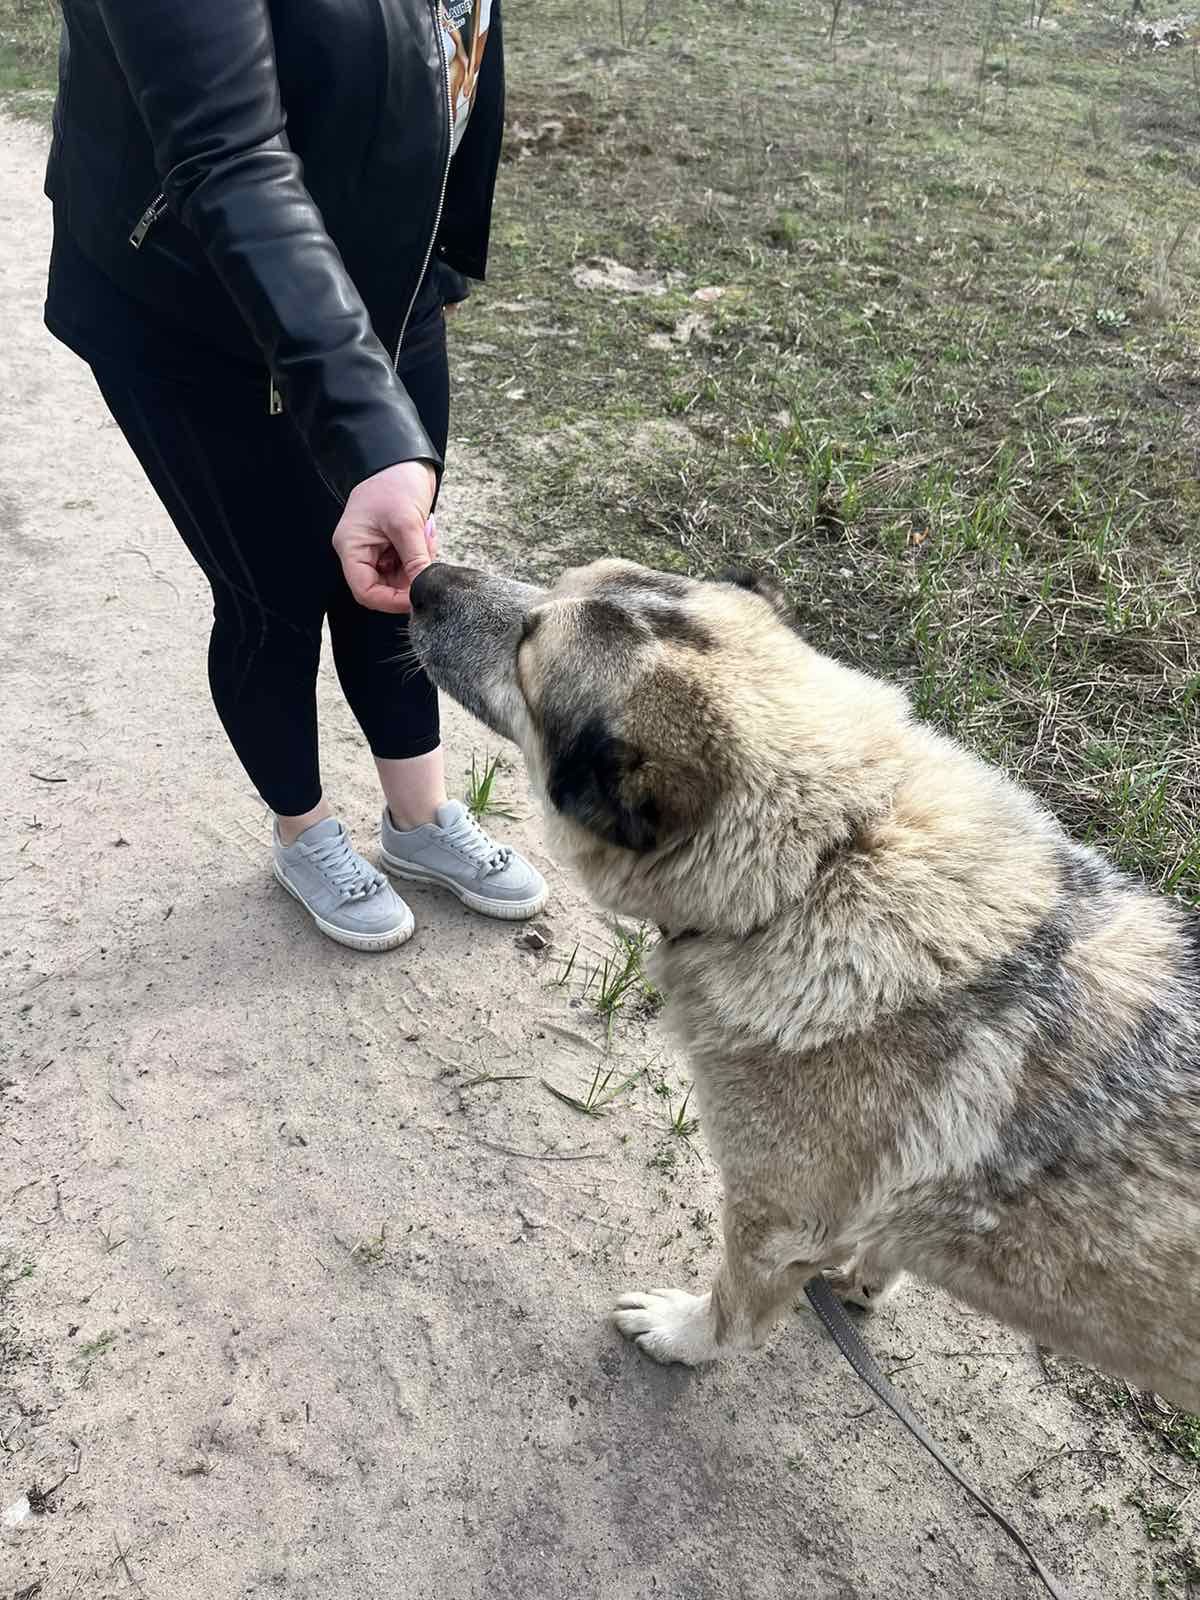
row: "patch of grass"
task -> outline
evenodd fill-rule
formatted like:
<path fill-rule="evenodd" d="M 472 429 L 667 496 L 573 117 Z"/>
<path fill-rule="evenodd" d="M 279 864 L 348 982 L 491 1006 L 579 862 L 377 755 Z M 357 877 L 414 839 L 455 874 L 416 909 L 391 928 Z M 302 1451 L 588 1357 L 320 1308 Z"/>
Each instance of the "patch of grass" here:
<path fill-rule="evenodd" d="M 578 962 L 581 946 L 578 940 L 573 947 L 570 955 L 563 961 L 559 972 L 556 977 L 552 980 L 555 986 L 564 988 L 568 986 L 574 974 Z"/>
<path fill-rule="evenodd" d="M 768 240 L 786 250 L 798 249 L 804 236 L 802 220 L 797 212 L 782 209 L 768 226 L 766 233 Z"/>
<path fill-rule="evenodd" d="M 654 1014 L 661 1006 L 663 997 L 644 972 L 644 962 L 652 943 L 653 934 L 645 924 L 634 929 L 616 928 L 612 951 L 601 962 L 596 972 L 595 1006 L 602 1016 L 610 1017 L 633 999 L 644 1013 Z"/>
<path fill-rule="evenodd" d="M 696 1116 L 688 1116 L 687 1111 L 693 1086 L 689 1085 L 677 1108 L 669 1102 L 669 1129 L 674 1136 L 689 1140 L 700 1128 L 700 1119 Z"/>
<path fill-rule="evenodd" d="M 1154 1487 L 1152 1500 L 1143 1489 L 1127 1498 L 1139 1512 L 1147 1540 L 1156 1545 L 1172 1545 L 1155 1557 L 1154 1580 L 1158 1593 L 1181 1600 L 1191 1600 L 1195 1585 L 1200 1582 L 1200 1553 L 1193 1542 L 1183 1542 L 1182 1508 L 1200 1491 L 1200 1418 L 1177 1409 L 1155 1395 L 1137 1392 L 1132 1386 L 1060 1357 L 1043 1352 L 1042 1358 L 1048 1372 L 1081 1407 L 1102 1418 L 1122 1417 L 1152 1469 L 1145 1482 Z M 1161 1499 L 1163 1482 L 1176 1485 L 1178 1492 L 1173 1500 Z M 1167 1471 L 1153 1465 L 1153 1458 L 1166 1459 Z"/>
<path fill-rule="evenodd" d="M 1126 1418 L 1145 1446 L 1155 1454 L 1175 1457 L 1200 1477 L 1200 1418 L 1173 1406 L 1156 1395 L 1139 1393 L 1131 1385 L 1060 1357 L 1048 1357 L 1054 1376 L 1062 1382 L 1067 1392 L 1075 1402 L 1099 1416 L 1118 1414 Z"/>
<path fill-rule="evenodd" d="M 97 1226 L 97 1230 L 102 1244 L 102 1253 L 106 1255 L 113 1253 L 127 1242 L 127 1238 L 123 1237 L 114 1239 L 112 1223 Z"/>
<path fill-rule="evenodd" d="M 617 1066 L 611 1065 L 605 1069 L 602 1062 L 596 1068 L 589 1087 L 583 1098 L 576 1097 L 554 1086 L 545 1079 L 541 1080 L 544 1088 L 559 1101 L 584 1114 L 595 1117 L 603 1114 L 604 1108 L 642 1077 L 645 1069 L 640 1068 L 614 1081 Z"/>
<path fill-rule="evenodd" d="M 10 113 L 44 121 L 49 119 L 57 83 L 57 61 L 60 22 L 58 8 L 53 0 L 0 0 L 0 108 Z"/>
<path fill-rule="evenodd" d="M 466 805 L 471 815 L 480 821 L 487 817 L 497 817 L 508 820 L 515 820 L 516 814 L 507 806 L 499 802 L 495 793 L 496 776 L 502 769 L 503 757 L 498 754 L 489 758 L 485 756 L 484 763 L 481 769 L 473 752 L 467 786 Z"/>
<path fill-rule="evenodd" d="M 18 1260 L 9 1258 L 0 1263 L 0 1296 L 20 1282 L 26 1281 L 34 1275 L 35 1264 L 30 1259 Z"/>
<path fill-rule="evenodd" d="M 646 946 L 647 932 L 644 928 L 632 933 L 619 929 L 615 931 L 613 949 L 594 970 L 595 984 L 593 1002 L 599 1014 L 609 1022 L 631 997 L 646 997 L 648 989 L 642 968 L 642 959 Z"/>
<path fill-rule="evenodd" d="M 1182 1502 L 1175 1504 L 1150 1500 L 1140 1493 L 1128 1496 L 1128 1503 L 1139 1512 L 1146 1540 L 1157 1547 L 1153 1578 L 1156 1590 L 1162 1595 L 1178 1595 L 1183 1600 L 1190 1600 L 1196 1584 L 1200 1582 L 1200 1553 L 1192 1541 L 1183 1542 Z M 1163 1549 L 1166 1544 L 1175 1548 Z"/>
<path fill-rule="evenodd" d="M 81 1346 L 78 1352 L 78 1358 L 84 1361 L 90 1361 L 107 1352 L 115 1343 L 117 1336 L 114 1331 L 106 1330 L 99 1335 L 96 1339 Z"/>
<path fill-rule="evenodd" d="M 678 1154 L 676 1148 L 670 1145 L 663 1145 L 649 1160 L 647 1164 L 650 1169 L 672 1179 L 676 1174 L 678 1166 Z"/>
<path fill-rule="evenodd" d="M 1130 51 L 1128 34 L 1098 0 L 1080 0 L 1054 13 L 1055 28 L 1030 28 L 1016 0 L 976 9 L 935 0 L 916 29 L 903 7 L 847 8 L 828 47 L 829 7 L 814 0 L 757 0 L 755 28 L 719 0 L 689 6 L 689 61 L 641 48 L 563 66 L 553 25 L 603 34 L 596 8 L 513 0 L 511 116 L 527 127 L 553 115 L 565 128 L 560 141 L 514 142 L 502 170 L 491 284 L 457 326 L 451 355 L 463 379 L 458 425 L 471 445 L 501 452 L 512 488 L 496 531 L 543 573 L 606 553 L 702 574 L 734 562 L 768 569 L 793 596 L 806 637 L 832 655 L 905 684 L 923 715 L 1028 782 L 1071 828 L 1157 887 L 1200 903 L 1200 438 L 1195 425 L 1200 359 L 1200 103 L 1186 50 Z M 657 295 L 577 285 L 576 268 L 605 256 L 658 283 Z M 756 41 L 777 25 L 792 42 L 786 94 Z M 503 385 L 519 369 L 525 400 L 510 406 Z"/>
<path fill-rule="evenodd" d="M 1182 1529 L 1178 1507 L 1163 1503 L 1152 1503 L 1140 1496 L 1130 1496 L 1130 1503 L 1139 1511 L 1147 1539 L 1152 1542 L 1177 1539 Z"/>
<path fill-rule="evenodd" d="M 644 972 L 644 961 L 653 941 L 653 931 L 643 925 L 633 929 L 618 926 L 614 931 L 610 950 L 593 961 L 580 958 L 581 946 L 577 943 L 563 963 L 554 981 L 557 987 L 566 987 L 573 979 L 578 983 L 581 997 L 587 1000 L 604 1023 L 610 1040 L 613 1026 L 619 1014 L 632 1005 L 644 1016 L 654 1015 L 662 1006 L 663 996 Z"/>
<path fill-rule="evenodd" d="M 707 1246 L 712 1246 L 715 1241 L 717 1225 L 716 1219 L 713 1213 L 703 1208 L 697 1208 L 690 1218 L 691 1227 L 699 1236 L 702 1243 Z"/>

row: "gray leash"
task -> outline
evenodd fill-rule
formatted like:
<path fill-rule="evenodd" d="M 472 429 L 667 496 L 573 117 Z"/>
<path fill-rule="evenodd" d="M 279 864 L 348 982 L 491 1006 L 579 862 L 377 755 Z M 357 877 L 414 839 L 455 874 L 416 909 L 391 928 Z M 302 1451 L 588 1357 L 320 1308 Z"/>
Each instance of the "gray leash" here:
<path fill-rule="evenodd" d="M 830 1335 L 859 1377 L 957 1484 L 970 1495 L 1018 1546 L 1055 1600 L 1070 1600 L 1069 1594 L 1044 1567 L 1016 1527 L 970 1483 L 960 1470 L 944 1453 L 903 1397 L 884 1375 L 824 1277 L 817 1276 L 805 1284 L 805 1294 Z"/>

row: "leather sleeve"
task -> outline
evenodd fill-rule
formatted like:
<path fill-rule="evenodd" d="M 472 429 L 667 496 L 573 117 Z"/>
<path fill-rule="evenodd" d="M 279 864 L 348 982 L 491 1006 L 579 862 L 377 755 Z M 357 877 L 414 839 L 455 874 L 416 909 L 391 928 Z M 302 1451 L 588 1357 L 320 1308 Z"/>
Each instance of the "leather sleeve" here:
<path fill-rule="evenodd" d="M 372 331 L 367 311 L 303 181 L 302 168 L 286 137 L 267 0 L 100 0 L 99 11 L 151 139 L 168 206 L 195 235 L 263 351 L 289 414 L 308 443 L 322 476 L 343 499 L 357 482 L 386 466 L 407 459 L 442 463 L 384 349 Z"/>

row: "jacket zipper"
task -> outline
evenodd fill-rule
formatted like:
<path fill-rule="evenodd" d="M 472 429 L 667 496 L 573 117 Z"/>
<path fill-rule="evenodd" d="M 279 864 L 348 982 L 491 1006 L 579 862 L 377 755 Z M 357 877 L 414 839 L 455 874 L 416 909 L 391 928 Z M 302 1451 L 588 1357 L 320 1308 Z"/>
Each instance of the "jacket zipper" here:
<path fill-rule="evenodd" d="M 452 110 L 449 65 L 438 15 L 438 0 L 432 0 L 429 7 L 441 61 L 446 117 L 446 156 L 433 226 L 420 271 L 401 325 L 393 358 L 393 369 L 398 366 L 404 338 L 419 291 L 429 267 L 443 215 L 452 157 Z M 283 401 L 273 376 L 270 377 L 268 392 L 268 414 L 274 415 L 282 414 Z"/>
<path fill-rule="evenodd" d="M 446 116 L 446 157 L 433 227 L 420 272 L 406 311 L 397 341 L 393 362 L 394 369 L 398 366 L 404 337 L 422 283 L 428 270 L 443 216 L 452 156 L 452 130 L 453 120 L 449 66 L 442 30 L 438 16 L 439 0 L 432 0 L 429 7 L 441 60 Z"/>
<path fill-rule="evenodd" d="M 129 237 L 129 242 L 136 250 L 141 248 L 149 232 L 167 209 L 167 200 L 164 192 L 160 192 L 145 209 Z"/>
<path fill-rule="evenodd" d="M 136 249 L 141 249 L 148 234 L 167 209 L 166 193 L 160 192 L 145 209 L 129 237 L 129 243 Z M 273 416 L 281 414 L 283 410 L 283 401 L 273 376 L 269 376 L 269 382 L 267 406 L 268 414 Z"/>
<path fill-rule="evenodd" d="M 429 267 L 443 215 L 452 158 L 452 110 L 449 66 L 437 10 L 438 0 L 431 0 L 430 11 L 441 62 L 446 118 L 446 156 L 434 221 L 420 271 L 402 322 L 393 359 L 393 369 L 398 366 L 404 337 L 419 292 Z M 136 250 L 141 248 L 148 234 L 167 209 L 166 193 L 160 192 L 145 210 L 130 235 L 129 242 Z M 268 389 L 268 414 L 277 415 L 283 411 L 283 400 L 272 374 Z"/>

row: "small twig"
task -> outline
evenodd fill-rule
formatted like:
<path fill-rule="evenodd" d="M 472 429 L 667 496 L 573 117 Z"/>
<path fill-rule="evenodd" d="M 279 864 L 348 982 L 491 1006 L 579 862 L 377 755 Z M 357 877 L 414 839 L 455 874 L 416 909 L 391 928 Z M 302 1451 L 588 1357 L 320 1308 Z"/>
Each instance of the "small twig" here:
<path fill-rule="evenodd" d="M 1140 1403 L 1137 1393 L 1131 1384 L 1126 1379 L 1124 1386 L 1140 1423 L 1145 1430 L 1149 1431 L 1150 1427 Z"/>
<path fill-rule="evenodd" d="M 133 1576 L 128 1563 L 127 1551 L 122 1548 L 116 1534 L 114 1533 L 114 1544 L 117 1551 L 117 1556 L 110 1566 L 115 1564 L 115 1560 L 119 1560 L 125 1573 L 129 1585 L 136 1588 L 140 1586 Z"/>
<path fill-rule="evenodd" d="M 61 776 L 48 776 L 35 772 L 31 771 L 29 775 L 36 780 L 49 784 L 61 784 L 69 782 L 68 778 Z"/>
<path fill-rule="evenodd" d="M 1068 1448 L 1064 1445 L 1040 1460 L 1018 1476 L 1015 1481 L 1018 1485 L 1024 1482 L 1052 1461 L 1061 1457 Z"/>
<path fill-rule="evenodd" d="M 1034 1349 L 1037 1360 L 1042 1372 L 1044 1381 L 1048 1384 L 1054 1385 L 1062 1381 L 1051 1370 L 1047 1362 L 1046 1356 L 1047 1352 L 1039 1345 L 1035 1344 Z"/>
<path fill-rule="evenodd" d="M 39 1509 L 43 1511 L 47 1508 L 47 1503 L 61 1488 L 71 1476 L 77 1475 L 80 1469 L 81 1457 L 81 1448 L 72 1440 L 76 1452 L 73 1466 L 67 1469 L 56 1483 L 47 1489 L 43 1490 L 37 1490 L 36 1497 Z M 32 1505 L 34 1498 L 32 1490 L 29 1496 Z"/>
<path fill-rule="evenodd" d="M 61 1190 L 56 1180 L 54 1184 L 55 1192 L 55 1199 L 51 1214 L 46 1219 L 28 1218 L 30 1223 L 37 1226 L 49 1226 L 56 1216 L 62 1221 L 66 1221 L 62 1208 Z"/>
<path fill-rule="evenodd" d="M 177 600 L 181 599 L 179 590 L 173 581 L 155 568 L 147 552 L 137 547 L 120 547 L 115 550 L 114 554 L 128 554 L 139 556 L 145 563 L 152 577 L 169 588 Z"/>
<path fill-rule="evenodd" d="M 1148 1461 L 1143 1463 L 1151 1473 L 1165 1483 L 1178 1490 L 1187 1490 L 1189 1495 L 1196 1489 L 1195 1483 L 1189 1487 L 1187 1484 L 1181 1483 L 1164 1473 L 1152 1463 Z"/>
<path fill-rule="evenodd" d="M 896 1365 L 888 1369 L 885 1375 L 889 1380 L 898 1373 L 904 1370 L 910 1365 L 916 1363 L 918 1359 L 915 1354 L 907 1358 L 901 1358 Z"/>
<path fill-rule="evenodd" d="M 472 1136 L 477 1144 L 492 1151 L 524 1159 L 539 1161 L 605 1161 L 608 1157 L 602 1153 L 580 1152 L 574 1153 L 530 1152 L 485 1140 Z"/>

